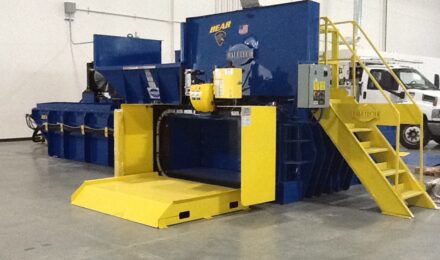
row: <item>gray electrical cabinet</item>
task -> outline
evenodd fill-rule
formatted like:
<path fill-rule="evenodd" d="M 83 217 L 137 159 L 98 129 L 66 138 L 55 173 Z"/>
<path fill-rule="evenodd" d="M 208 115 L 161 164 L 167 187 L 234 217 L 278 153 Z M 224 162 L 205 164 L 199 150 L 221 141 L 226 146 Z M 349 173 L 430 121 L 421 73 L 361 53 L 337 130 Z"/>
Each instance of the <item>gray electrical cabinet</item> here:
<path fill-rule="evenodd" d="M 298 64 L 298 85 L 297 106 L 300 108 L 324 108 L 329 106 L 330 84 L 331 74 L 329 65 L 311 64 Z"/>

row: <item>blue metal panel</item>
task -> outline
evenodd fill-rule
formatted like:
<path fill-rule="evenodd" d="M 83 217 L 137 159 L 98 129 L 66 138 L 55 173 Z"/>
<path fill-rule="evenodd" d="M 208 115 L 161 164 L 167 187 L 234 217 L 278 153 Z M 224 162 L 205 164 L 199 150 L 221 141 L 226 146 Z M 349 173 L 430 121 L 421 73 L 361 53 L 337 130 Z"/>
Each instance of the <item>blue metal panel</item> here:
<path fill-rule="evenodd" d="M 385 137 L 390 144 L 394 147 L 395 147 L 396 143 L 396 127 L 392 126 L 378 126 L 378 127 L 381 132 Z"/>
<path fill-rule="evenodd" d="M 95 69 L 104 76 L 116 92 L 118 98 L 122 99 L 123 103 L 152 103 L 147 91 L 147 82 L 145 72 L 147 68 L 152 74 L 155 84 L 160 90 L 161 97 L 159 102 L 169 104 L 176 104 L 180 103 L 180 78 L 181 66 L 179 63 L 173 64 L 161 64 L 161 41 L 126 37 L 121 37 L 101 35 L 94 35 L 94 61 Z"/>
<path fill-rule="evenodd" d="M 99 72 L 103 74 L 113 88 L 115 89 L 117 96 L 121 98 L 123 103 L 153 103 L 147 92 L 147 82 L 145 73 L 145 69 L 126 68 L 131 64 L 127 64 L 125 68 L 121 66 L 105 67 L 100 67 L 96 68 Z M 164 64 L 147 66 L 152 75 L 154 81 L 160 92 L 160 102 L 166 104 L 179 104 L 181 100 L 181 86 L 180 82 L 181 72 L 181 64 Z"/>
<path fill-rule="evenodd" d="M 37 107 L 32 110 L 32 117 L 39 126 L 48 123 L 49 127 L 47 131 L 43 131 L 48 144 L 48 152 L 50 156 L 111 166 L 113 165 L 113 136 L 107 137 L 103 136 L 103 128 L 113 129 L 113 114 L 114 106 L 111 104 L 92 104 L 56 102 L 58 103 L 47 103 L 37 104 Z M 87 131 L 82 135 L 80 128 L 81 124 L 85 126 Z M 62 132 L 58 124 L 63 124 L 63 130 Z"/>
<path fill-rule="evenodd" d="M 308 109 L 296 109 L 293 103 L 287 104 L 278 104 L 277 137 L 277 166 L 276 201 L 282 204 L 289 203 L 301 200 L 305 197 L 319 196 L 324 193 L 330 193 L 348 189 L 352 183 L 354 174 L 334 145 L 320 126 L 312 117 Z"/>
<path fill-rule="evenodd" d="M 242 66 L 246 78 L 244 86 L 244 95 L 261 96 L 295 96 L 297 87 L 297 68 L 299 63 L 316 63 L 318 59 L 319 4 L 311 1 L 298 2 L 261 8 L 249 9 L 233 12 L 187 19 L 184 31 L 184 46 L 183 51 L 185 67 L 205 71 L 205 81 L 211 81 L 212 77 L 211 72 L 214 66 L 228 66 L 227 55 L 228 51 L 238 48 L 249 49 L 253 51 L 255 58 L 249 63 Z M 223 28 L 228 27 L 228 22 L 231 27 L 221 29 L 223 36 L 211 31 L 213 26 L 224 24 Z M 225 41 L 221 44 L 217 42 L 219 37 Z"/>
<path fill-rule="evenodd" d="M 95 67 L 119 66 L 130 65 L 140 65 L 161 63 L 161 41 L 135 38 L 131 37 L 122 37 L 103 35 L 94 35 L 94 61 Z"/>
<path fill-rule="evenodd" d="M 167 151 L 162 151 L 161 154 L 166 154 L 167 158 L 162 158 L 164 168 L 167 169 L 167 174 L 171 176 L 184 178 L 235 187 L 240 185 L 240 142 L 236 142 L 240 139 L 240 117 L 233 118 L 217 117 L 196 117 L 185 115 L 170 115 L 162 127 L 165 131 L 160 133 L 162 137 L 170 142 L 162 147 L 166 147 Z"/>

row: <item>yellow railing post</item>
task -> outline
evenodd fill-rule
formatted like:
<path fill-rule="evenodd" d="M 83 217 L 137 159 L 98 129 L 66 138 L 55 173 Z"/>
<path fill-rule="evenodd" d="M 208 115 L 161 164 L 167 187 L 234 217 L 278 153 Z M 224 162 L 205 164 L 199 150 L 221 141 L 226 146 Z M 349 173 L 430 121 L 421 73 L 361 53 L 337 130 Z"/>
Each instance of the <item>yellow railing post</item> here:
<path fill-rule="evenodd" d="M 324 38 L 325 43 L 324 44 L 325 48 L 324 53 L 324 64 L 327 65 L 328 63 L 328 44 L 327 46 L 328 38 L 328 24 L 326 20 L 325 22 L 324 29 L 325 33 Z"/>
<path fill-rule="evenodd" d="M 357 95 L 355 94 L 357 93 L 356 86 L 356 61 L 354 56 L 353 54 L 351 58 L 352 66 L 352 94 L 356 100 Z M 352 23 L 352 46 L 354 53 L 356 50 L 356 41 L 355 36 L 356 38 L 356 32 L 354 23 Z"/>
<path fill-rule="evenodd" d="M 399 172 L 400 154 L 400 137 L 399 139 L 400 131 L 400 118 L 399 116 L 399 121 L 397 125 L 396 126 L 396 150 L 395 163 L 395 167 L 396 171 L 395 178 L 394 182 L 396 190 L 398 189 L 399 179 Z"/>
<path fill-rule="evenodd" d="M 334 31 L 332 31 L 332 39 L 331 37 L 332 43 L 332 55 L 331 59 L 337 61 L 339 58 L 339 48 L 338 33 Z M 332 72 L 333 70 L 332 77 L 332 87 L 334 88 L 338 88 L 339 86 L 339 74 L 338 76 L 339 70 L 339 66 L 338 62 L 332 62 Z"/>
<path fill-rule="evenodd" d="M 424 121 L 423 114 L 422 115 L 422 122 L 420 125 L 420 131 L 419 156 L 419 180 L 420 184 L 424 185 L 423 180 L 423 150 L 424 144 L 423 146 L 424 130 L 424 124 L 423 119 Z"/>

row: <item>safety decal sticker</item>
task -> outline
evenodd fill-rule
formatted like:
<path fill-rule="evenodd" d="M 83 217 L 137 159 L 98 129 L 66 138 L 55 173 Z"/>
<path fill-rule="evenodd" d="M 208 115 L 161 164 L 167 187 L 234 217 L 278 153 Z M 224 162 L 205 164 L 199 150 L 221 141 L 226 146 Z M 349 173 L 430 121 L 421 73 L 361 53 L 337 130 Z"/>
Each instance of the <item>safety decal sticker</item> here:
<path fill-rule="evenodd" d="M 250 119 L 251 113 L 251 108 L 249 107 L 245 107 L 242 109 L 241 116 L 242 114 L 241 121 L 241 125 L 244 126 L 249 126 L 251 123 L 251 117 Z"/>

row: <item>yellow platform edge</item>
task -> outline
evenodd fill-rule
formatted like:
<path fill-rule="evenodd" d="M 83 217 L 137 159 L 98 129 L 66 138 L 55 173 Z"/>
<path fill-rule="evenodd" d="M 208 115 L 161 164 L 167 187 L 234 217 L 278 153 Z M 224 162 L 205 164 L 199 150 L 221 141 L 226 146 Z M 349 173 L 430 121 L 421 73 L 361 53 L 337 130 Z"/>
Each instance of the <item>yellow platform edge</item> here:
<path fill-rule="evenodd" d="M 71 204 L 153 227 L 164 228 L 170 225 L 201 219 L 208 219 L 218 215 L 248 209 L 248 207 L 242 205 L 240 190 L 236 189 L 160 176 L 155 173 L 148 173 L 86 181 L 71 195 Z"/>

